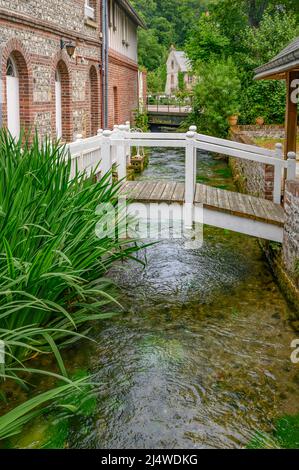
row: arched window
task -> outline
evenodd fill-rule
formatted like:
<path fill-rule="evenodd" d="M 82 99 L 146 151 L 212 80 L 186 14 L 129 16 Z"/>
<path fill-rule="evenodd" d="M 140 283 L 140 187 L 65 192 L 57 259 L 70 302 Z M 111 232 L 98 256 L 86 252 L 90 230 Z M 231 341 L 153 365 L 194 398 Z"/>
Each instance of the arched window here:
<path fill-rule="evenodd" d="M 17 67 L 15 62 L 13 58 L 11 57 L 9 57 L 7 61 L 6 76 L 18 77 Z"/>
<path fill-rule="evenodd" d="M 7 114 L 7 126 L 9 131 L 14 138 L 18 139 L 20 134 L 20 87 L 18 70 L 17 65 L 15 61 L 11 55 L 7 60 L 6 73 L 6 92 Z"/>
<path fill-rule="evenodd" d="M 56 70 L 55 75 L 55 100 L 56 122 L 56 135 L 57 139 L 61 139 L 62 137 L 62 90 L 61 77 L 59 71 L 60 70 Z"/>
<path fill-rule="evenodd" d="M 67 67 L 65 63 L 61 60 L 58 64 L 55 73 L 55 92 L 56 134 L 56 138 L 64 140 L 62 141 L 68 142 L 72 140 L 71 121 L 71 102 L 70 83 L 70 79 Z"/>
<path fill-rule="evenodd" d="M 91 136 L 96 135 L 99 128 L 100 127 L 99 122 L 99 112 L 100 108 L 99 97 L 100 96 L 99 91 L 99 87 L 98 76 L 95 66 L 91 66 L 89 74 L 90 92 L 90 132 Z"/>

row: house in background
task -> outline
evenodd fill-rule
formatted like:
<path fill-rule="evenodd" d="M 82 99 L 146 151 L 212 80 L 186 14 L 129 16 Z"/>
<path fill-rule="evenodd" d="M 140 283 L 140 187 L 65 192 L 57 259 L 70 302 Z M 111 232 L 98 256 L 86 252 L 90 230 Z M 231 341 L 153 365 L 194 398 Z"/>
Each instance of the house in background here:
<path fill-rule="evenodd" d="M 195 78 L 192 72 L 191 66 L 186 55 L 184 51 L 177 51 L 174 46 L 171 46 L 170 52 L 166 63 L 167 67 L 167 79 L 166 83 L 165 92 L 168 96 L 179 90 L 180 86 L 180 79 L 179 77 L 182 73 L 182 78 L 185 90 L 191 90 L 195 82 Z"/>
<path fill-rule="evenodd" d="M 109 127 L 130 120 L 138 104 L 137 27 L 145 25 L 127 0 L 80 0 L 64 2 L 60 0 L 39 0 L 37 8 L 33 8 L 33 2 L 22 0 L 1 0 L 0 27 L 1 88 L 0 125 L 8 128 L 14 137 L 18 137 L 21 129 L 36 129 L 40 138 L 48 137 L 61 139 L 65 142 L 72 142 L 79 133 L 84 137 L 96 135 L 99 128 Z"/>

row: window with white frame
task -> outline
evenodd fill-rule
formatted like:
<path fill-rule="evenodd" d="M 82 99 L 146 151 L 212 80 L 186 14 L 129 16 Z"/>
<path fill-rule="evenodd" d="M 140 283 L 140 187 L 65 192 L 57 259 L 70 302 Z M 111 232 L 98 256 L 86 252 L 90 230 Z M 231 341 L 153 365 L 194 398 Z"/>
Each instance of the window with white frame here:
<path fill-rule="evenodd" d="M 95 1 L 91 0 L 85 0 L 85 17 L 90 19 L 95 20 Z"/>
<path fill-rule="evenodd" d="M 113 21 L 112 16 L 113 3 L 112 0 L 108 0 L 108 15 L 109 27 L 110 29 L 113 25 Z"/>
<path fill-rule="evenodd" d="M 124 46 L 128 47 L 129 45 L 129 26 L 128 19 L 123 13 L 122 22 L 122 34 L 123 38 L 122 42 Z"/>
<path fill-rule="evenodd" d="M 116 21 L 116 4 L 114 0 L 109 0 L 108 3 L 108 12 L 109 24 L 109 28 L 113 28 L 113 32 L 117 30 Z"/>

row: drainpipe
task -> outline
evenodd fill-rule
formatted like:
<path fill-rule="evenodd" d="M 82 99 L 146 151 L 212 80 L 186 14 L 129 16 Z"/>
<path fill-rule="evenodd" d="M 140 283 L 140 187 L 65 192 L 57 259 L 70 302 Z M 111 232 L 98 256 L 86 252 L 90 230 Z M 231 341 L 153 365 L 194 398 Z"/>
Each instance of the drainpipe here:
<path fill-rule="evenodd" d="M 109 40 L 108 17 L 108 7 L 107 0 L 102 0 L 102 36 L 103 34 L 102 41 L 102 118 L 103 128 L 106 129 L 108 128 L 108 115 L 109 111 L 108 104 L 108 90 L 109 82 L 108 78 L 109 70 L 108 56 Z"/>

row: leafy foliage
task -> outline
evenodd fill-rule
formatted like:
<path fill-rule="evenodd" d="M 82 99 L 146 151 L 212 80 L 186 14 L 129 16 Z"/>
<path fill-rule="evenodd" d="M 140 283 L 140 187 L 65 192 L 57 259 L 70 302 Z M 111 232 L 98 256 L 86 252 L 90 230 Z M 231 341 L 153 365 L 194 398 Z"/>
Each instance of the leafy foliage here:
<path fill-rule="evenodd" d="M 269 61 L 298 34 L 295 5 L 290 2 L 285 3 L 267 0 L 251 2 L 244 0 L 239 1 L 231 0 L 222 0 L 218 2 L 211 2 L 208 16 L 202 15 L 197 25 L 191 32 L 186 44 L 186 50 L 196 73 L 200 77 L 202 72 L 205 80 L 205 65 L 213 63 L 216 68 L 218 63 L 230 59 L 235 65 L 238 79 L 241 85 L 239 89 L 239 99 L 240 123 L 248 124 L 254 123 L 257 117 L 262 116 L 266 123 L 280 123 L 284 122 L 285 106 L 285 85 L 283 81 L 274 80 L 270 81 L 254 81 L 254 69 Z M 195 102 L 197 106 L 195 113 L 199 111 L 207 114 L 209 108 L 205 107 L 204 102 L 200 103 L 202 96 L 200 84 L 195 90 Z M 228 81 L 224 80 L 222 86 L 231 88 Z M 219 103 L 219 113 L 225 112 L 224 108 Z M 208 123 L 209 119 L 203 116 L 199 119 Z M 231 106 L 228 101 L 226 116 Z M 212 75 L 217 75 L 216 71 L 211 71 Z M 219 99 L 215 98 L 215 108 Z"/>
<path fill-rule="evenodd" d="M 99 204 L 109 202 L 116 207 L 118 184 L 110 185 L 107 174 L 97 183 L 94 175 L 88 178 L 77 172 L 71 180 L 71 161 L 67 157 L 65 149 L 58 144 L 46 143 L 41 147 L 36 137 L 33 144 L 16 142 L 2 129 L 0 136 L 0 290 L 0 339 L 5 343 L 6 361 L 3 377 L 14 379 L 24 384 L 21 373 L 27 370 L 31 372 L 42 373 L 26 362 L 37 355 L 53 353 L 62 374 L 67 375 L 59 350 L 80 338 L 87 333 L 86 323 L 92 320 L 100 320 L 111 316 L 110 306 L 115 303 L 110 282 L 103 277 L 114 261 L 131 255 L 136 249 L 134 245 L 128 246 L 124 240 L 106 236 L 100 239 L 95 235 L 96 222 L 105 223 L 106 216 L 103 211 L 95 214 Z"/>
<path fill-rule="evenodd" d="M 144 20 L 148 28 L 146 31 L 142 30 L 139 31 L 138 44 L 139 59 L 140 65 L 145 66 L 150 73 L 155 71 L 165 64 L 169 48 L 173 44 L 178 48 L 182 48 L 184 44 L 190 28 L 196 24 L 196 20 L 204 9 L 206 1 L 204 0 L 134 0 L 130 3 L 132 3 Z M 149 86 L 150 92 L 161 91 L 165 85 L 157 91 L 157 87 L 151 88 L 151 83 L 157 85 L 157 81 L 153 78 Z"/>
<path fill-rule="evenodd" d="M 184 73 L 183 72 L 179 72 L 178 75 L 178 83 L 179 91 L 183 92 L 185 89 Z"/>
<path fill-rule="evenodd" d="M 58 406 L 61 406 L 60 400 L 68 400 L 75 388 L 78 391 L 85 387 L 90 388 L 91 384 L 87 382 L 85 378 L 82 379 L 79 379 L 69 384 L 59 386 L 53 389 L 42 393 L 34 397 L 19 405 L 7 413 L 0 417 L 0 440 L 10 438 L 20 433 L 25 425 L 30 421 L 35 418 L 50 411 L 51 402 L 58 402 Z M 75 403 L 80 409 L 80 404 Z M 72 411 L 75 412 L 75 407 Z"/>
<path fill-rule="evenodd" d="M 153 93 L 158 93 L 165 89 L 166 80 L 167 76 L 166 65 L 164 64 L 154 71 L 152 71 L 148 72 L 147 77 L 147 83 L 149 91 Z"/>
<path fill-rule="evenodd" d="M 200 131 L 201 132 L 222 137 L 227 135 L 228 123 L 227 119 L 230 115 L 239 113 L 240 80 L 239 80 L 237 70 L 231 59 L 225 61 L 209 62 L 198 69 L 200 75 L 200 79 L 194 90 L 195 97 L 194 114 L 190 117 L 190 121 L 196 122 Z"/>
<path fill-rule="evenodd" d="M 202 63 L 204 63 L 215 60 L 222 56 L 227 56 L 228 54 L 229 39 L 223 35 L 219 24 L 217 23 L 209 16 L 202 15 L 195 28 L 186 43 L 185 49 L 194 69 Z"/>
<path fill-rule="evenodd" d="M 143 131 L 144 132 L 148 132 L 149 128 L 149 122 L 147 113 L 136 111 L 135 118 L 134 117 L 135 124 L 134 128 L 135 127 Z"/>
<path fill-rule="evenodd" d="M 167 51 L 165 47 L 159 43 L 158 37 L 155 31 L 150 29 L 145 31 L 143 30 L 139 30 L 138 43 L 138 48 L 139 64 L 144 67 L 150 71 L 157 69 L 163 63 L 165 63 Z"/>

